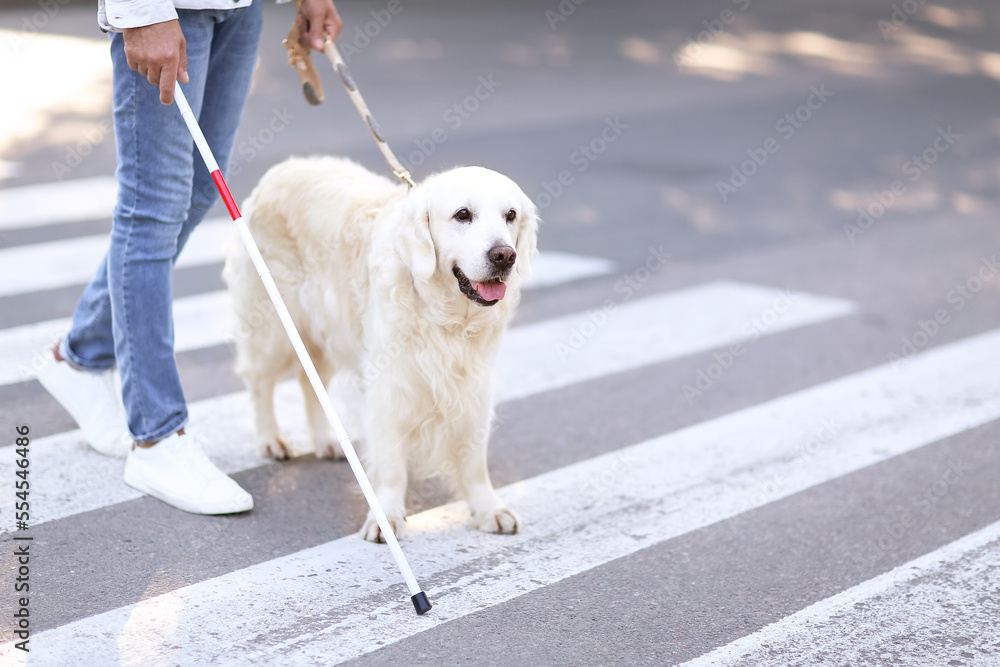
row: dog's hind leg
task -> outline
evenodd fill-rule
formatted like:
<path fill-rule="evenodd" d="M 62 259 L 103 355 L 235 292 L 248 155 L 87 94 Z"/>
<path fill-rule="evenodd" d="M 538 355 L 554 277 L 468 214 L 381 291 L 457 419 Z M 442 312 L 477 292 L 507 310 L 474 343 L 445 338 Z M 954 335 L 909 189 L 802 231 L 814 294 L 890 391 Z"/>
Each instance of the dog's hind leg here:
<path fill-rule="evenodd" d="M 295 360 L 291 346 L 277 337 L 281 332 L 265 330 L 261 324 L 251 335 L 237 342 L 236 372 L 242 377 L 250 395 L 256 429 L 258 450 L 266 457 L 277 459 L 288 459 L 292 450 L 283 439 L 275 413 L 274 394 L 277 381 L 290 370 Z"/>
<path fill-rule="evenodd" d="M 286 459 L 290 457 L 291 451 L 286 442 L 282 439 L 274 408 L 275 374 L 264 373 L 245 378 L 249 389 L 254 413 L 258 439 L 258 445 L 262 454 L 272 459 Z"/>
<path fill-rule="evenodd" d="M 345 458 L 343 451 L 324 412 L 315 392 L 304 371 L 299 368 L 298 379 L 303 394 L 305 409 L 310 435 L 317 458 L 326 458 L 341 459 Z M 324 356 L 322 352 L 310 346 L 309 351 L 323 384 L 327 386 L 333 374 L 333 368 Z"/>

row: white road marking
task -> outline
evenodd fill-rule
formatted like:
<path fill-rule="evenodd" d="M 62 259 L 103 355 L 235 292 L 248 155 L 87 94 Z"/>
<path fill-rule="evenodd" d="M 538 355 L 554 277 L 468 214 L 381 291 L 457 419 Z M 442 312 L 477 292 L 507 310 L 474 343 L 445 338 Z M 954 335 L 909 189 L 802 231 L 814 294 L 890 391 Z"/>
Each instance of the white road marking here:
<path fill-rule="evenodd" d="M 743 283 L 718 282 L 630 301 L 618 306 L 600 327 L 593 324 L 593 314 L 577 313 L 512 329 L 501 352 L 504 358 L 523 360 L 510 367 L 499 366 L 496 384 L 503 400 L 521 397 L 596 377 L 670 359 L 849 314 L 855 309 L 849 301 L 799 293 L 781 296 L 777 290 Z M 227 292 L 220 291 L 174 300 L 175 350 L 181 352 L 232 342 L 235 327 Z M 68 318 L 0 330 L 0 386 L 32 379 L 50 358 L 48 351 L 70 327 Z M 792 305 L 760 328 L 753 326 L 754 319 L 771 311 L 774 300 L 789 297 Z"/>
<path fill-rule="evenodd" d="M 794 665 L 824 666 L 892 664 L 919 665 L 996 664 L 1000 658 L 1000 597 L 1000 521 L 872 579 L 819 602 L 717 650 L 685 663 L 682 667 L 758 667 Z"/>
<path fill-rule="evenodd" d="M 34 378 L 39 370 L 52 358 L 49 351 L 54 344 L 65 335 L 72 323 L 69 318 L 58 319 L 0 330 L 0 386 L 26 381 Z M 224 291 L 218 291 L 174 300 L 175 340 L 175 350 L 180 352 L 204 348 L 231 341 L 234 324 L 228 293 Z"/>
<path fill-rule="evenodd" d="M 117 181 L 112 175 L 4 189 L 0 189 L 0 230 L 31 227 L 111 218 L 117 197 Z"/>
<path fill-rule="evenodd" d="M 43 290 L 78 285 L 84 285 L 90 281 L 108 249 L 109 239 L 108 234 L 102 234 L 23 246 L 0 249 L 0 297 L 30 293 Z M 223 262 L 225 245 L 234 230 L 230 220 L 214 219 L 205 221 L 195 229 L 177 262 L 176 267 L 187 267 Z"/>
<path fill-rule="evenodd" d="M 554 251 L 542 251 L 532 261 L 532 275 L 523 285 L 524 289 L 530 290 L 556 286 L 587 278 L 613 273 L 615 269 L 615 262 L 607 259 Z"/>
<path fill-rule="evenodd" d="M 758 310 L 772 298 L 772 290 L 753 285 L 718 283 L 637 300 L 618 310 L 606 326 L 620 332 L 590 340 L 586 357 L 578 357 L 586 365 L 581 368 L 574 359 L 565 364 L 550 365 L 544 376 L 536 373 L 538 366 L 557 353 L 541 333 L 571 329 L 583 314 L 511 329 L 505 338 L 513 343 L 500 352 L 495 400 L 502 402 L 557 388 L 627 367 L 636 367 L 691 353 L 711 344 L 723 344 L 731 339 L 717 337 L 712 329 L 700 329 L 702 320 L 678 306 L 686 305 L 714 313 L 728 313 L 728 319 L 703 321 L 708 325 L 739 335 L 741 317 Z M 121 483 L 121 463 L 95 454 L 83 443 L 77 430 L 39 439 L 32 444 L 32 475 L 35 479 L 33 521 L 41 523 L 135 498 L 140 495 Z M 192 425 L 203 434 L 207 450 L 230 473 L 264 464 L 265 460 L 253 454 L 252 414 L 245 392 L 203 400 L 190 406 Z M 178 337 L 178 349 L 184 344 L 203 345 L 221 332 L 210 316 L 220 307 L 210 298 L 185 301 L 186 338 Z M 793 307 L 784 314 L 786 328 L 794 322 L 811 323 L 822 313 L 831 318 L 850 309 L 847 302 L 798 293 Z M 291 381 L 280 385 L 278 406 L 280 423 L 287 425 L 305 424 L 297 382 Z M 665 335 L 659 328 L 670 317 L 686 318 L 687 327 L 668 334 L 677 337 L 683 344 L 657 345 L 655 338 Z M 623 357 L 622 336 L 638 330 L 649 333 L 641 336 L 643 345 L 629 345 Z M 0 478 L 8 471 L 12 475 L 13 455 L 5 458 L 0 453 Z M 294 438 L 296 451 L 303 454 L 311 451 L 305 437 Z M 0 530 L 12 527 L 13 514 Z M 553 328 L 550 322 L 563 322 L 563 329 Z M 528 378 L 532 379 L 526 387 L 520 386 Z"/>
<path fill-rule="evenodd" d="M 512 399 L 610 374 L 717 348 L 747 342 L 759 337 L 845 315 L 854 311 L 854 305 L 847 301 L 799 293 L 790 293 L 743 283 L 719 281 L 547 320 L 518 328 L 518 336 L 509 336 L 503 341 L 502 356 L 523 360 L 514 368 L 499 364 L 497 386 L 506 399 Z"/>
<path fill-rule="evenodd" d="M 615 271 L 615 263 L 611 260 L 553 251 L 547 251 L 539 254 L 532 263 L 532 275 L 525 284 L 526 288 L 542 288 L 566 283 L 581 279 L 610 274 Z"/>
<path fill-rule="evenodd" d="M 102 663 L 116 659 L 129 664 L 250 664 L 280 661 L 290 665 L 330 664 L 362 655 L 438 625 L 512 599 L 690 531 L 714 523 L 1000 417 L 1000 378 L 986 361 L 1000 356 L 1000 330 L 918 354 L 898 370 L 889 364 L 854 374 L 505 487 L 500 494 L 525 518 L 525 531 L 512 537 L 480 534 L 464 526 L 465 511 L 457 502 L 410 517 L 404 550 L 436 608 L 426 617 L 415 616 L 387 552 L 352 535 L 33 635 L 33 660 L 39 664 Z M 9 656 L 15 653 L 9 643 L 1 649 Z"/>

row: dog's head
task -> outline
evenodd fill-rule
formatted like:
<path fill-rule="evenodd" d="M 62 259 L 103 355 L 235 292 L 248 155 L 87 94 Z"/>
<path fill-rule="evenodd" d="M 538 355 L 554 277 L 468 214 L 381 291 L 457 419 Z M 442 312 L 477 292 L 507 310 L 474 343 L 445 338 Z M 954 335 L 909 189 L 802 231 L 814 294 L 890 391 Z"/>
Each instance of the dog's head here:
<path fill-rule="evenodd" d="M 505 298 L 508 286 L 516 290 L 529 271 L 531 259 L 536 252 L 537 223 L 535 206 L 514 182 L 497 172 L 479 167 L 462 167 L 431 176 L 408 194 L 407 218 L 397 232 L 396 249 L 416 281 L 445 281 L 459 294 L 481 306 L 493 306 Z"/>

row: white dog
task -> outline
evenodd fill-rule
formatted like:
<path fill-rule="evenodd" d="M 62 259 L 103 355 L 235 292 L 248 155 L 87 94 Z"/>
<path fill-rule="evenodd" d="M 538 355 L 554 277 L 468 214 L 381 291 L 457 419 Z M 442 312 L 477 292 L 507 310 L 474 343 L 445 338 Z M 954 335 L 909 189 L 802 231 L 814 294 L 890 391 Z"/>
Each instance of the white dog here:
<path fill-rule="evenodd" d="M 488 474 L 486 452 L 492 414 L 492 378 L 499 345 L 536 248 L 537 219 L 534 205 L 511 179 L 485 168 L 467 167 L 436 174 L 410 190 L 343 158 L 290 159 L 267 172 L 245 205 L 244 215 L 324 383 L 336 374 L 347 399 L 355 398 L 353 416 L 364 423 L 363 455 L 372 484 L 398 537 L 403 529 L 408 471 L 421 476 L 440 474 L 468 504 L 475 526 L 486 532 L 515 533 L 519 520 L 495 493 Z M 231 291 L 241 334 L 237 344 L 237 370 L 250 390 L 261 449 L 274 459 L 288 457 L 272 407 L 275 382 L 299 364 L 245 250 L 236 242 L 230 249 L 224 275 Z M 299 370 L 308 422 L 317 457 L 343 457 L 310 384 Z M 361 532 L 370 541 L 385 541 L 371 513 Z"/>

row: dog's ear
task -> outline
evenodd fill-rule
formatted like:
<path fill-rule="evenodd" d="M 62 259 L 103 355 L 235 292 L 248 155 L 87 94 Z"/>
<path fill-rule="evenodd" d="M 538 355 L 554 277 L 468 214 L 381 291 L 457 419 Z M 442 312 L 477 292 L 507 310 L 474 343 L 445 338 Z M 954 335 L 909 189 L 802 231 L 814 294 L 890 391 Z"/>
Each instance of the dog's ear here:
<path fill-rule="evenodd" d="M 436 252 L 430 230 L 430 216 L 429 207 L 421 191 L 413 190 L 408 195 L 397 230 L 395 243 L 396 251 L 415 279 L 426 282 L 433 276 L 437 262 Z"/>
<path fill-rule="evenodd" d="M 531 272 L 531 264 L 537 253 L 537 234 L 538 218 L 535 205 L 525 196 L 526 205 L 522 209 L 523 214 L 518 229 L 515 241 L 515 250 L 518 258 L 515 266 L 519 276 L 523 280 L 527 279 Z"/>

